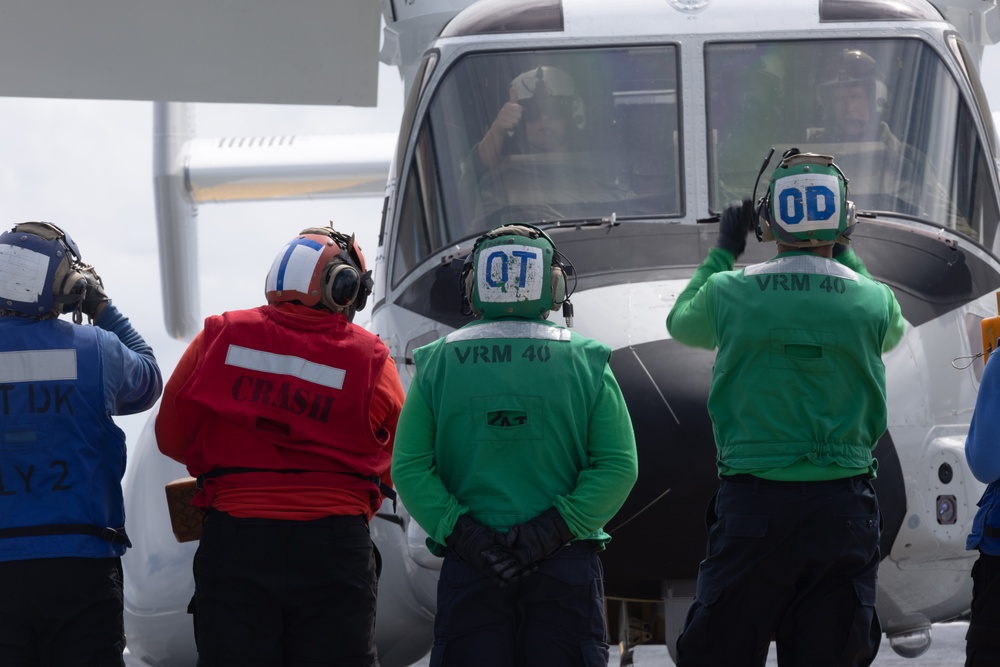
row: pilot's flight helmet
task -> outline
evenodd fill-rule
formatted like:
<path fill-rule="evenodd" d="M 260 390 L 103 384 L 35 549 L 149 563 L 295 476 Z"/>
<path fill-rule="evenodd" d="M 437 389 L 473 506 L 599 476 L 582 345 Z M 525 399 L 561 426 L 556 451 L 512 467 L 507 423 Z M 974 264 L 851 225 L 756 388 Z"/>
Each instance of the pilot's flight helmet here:
<path fill-rule="evenodd" d="M 873 57 L 858 48 L 844 48 L 833 61 L 833 70 L 820 85 L 821 102 L 825 105 L 832 104 L 833 97 L 840 88 L 847 85 L 865 84 L 872 110 L 876 115 L 880 115 L 885 111 L 888 100 L 887 86 L 880 73 L 876 61 Z"/>
<path fill-rule="evenodd" d="M 463 267 L 461 285 L 464 314 L 482 315 L 486 319 L 503 317 L 546 318 L 551 310 L 558 311 L 570 296 L 567 290 L 567 275 L 572 273 L 572 267 L 557 250 L 551 238 L 542 230 L 527 224 L 512 224 L 498 227 L 486 233 L 477 240 Z"/>
<path fill-rule="evenodd" d="M 363 309 L 373 286 L 372 272 L 367 270 L 363 255 L 353 236 L 346 236 L 331 227 L 304 229 L 278 253 L 266 278 L 265 292 L 268 303 L 298 302 L 310 307 L 322 307 L 333 312 L 344 313 L 351 320 L 355 312 Z"/>
<path fill-rule="evenodd" d="M 74 310 L 83 300 L 87 285 L 86 277 L 77 270 L 81 263 L 79 248 L 69 235 L 57 226 L 47 222 L 26 222 L 15 225 L 12 230 L 0 234 L 0 311 L 8 311 L 38 319 L 49 319 Z"/>
<path fill-rule="evenodd" d="M 808 247 L 849 242 L 849 236 L 856 222 L 855 204 L 848 200 L 848 181 L 831 156 L 800 152 L 790 148 L 772 174 L 767 192 L 757 204 L 757 236 L 760 241 L 776 241 L 789 246 Z"/>
<path fill-rule="evenodd" d="M 516 92 L 518 101 L 524 108 L 526 120 L 532 120 L 532 116 L 543 111 L 550 111 L 566 118 L 579 129 L 583 129 L 585 125 L 585 113 L 582 100 L 577 93 L 573 78 L 564 70 L 550 66 L 540 66 L 522 73 L 513 79 L 510 86 Z"/>

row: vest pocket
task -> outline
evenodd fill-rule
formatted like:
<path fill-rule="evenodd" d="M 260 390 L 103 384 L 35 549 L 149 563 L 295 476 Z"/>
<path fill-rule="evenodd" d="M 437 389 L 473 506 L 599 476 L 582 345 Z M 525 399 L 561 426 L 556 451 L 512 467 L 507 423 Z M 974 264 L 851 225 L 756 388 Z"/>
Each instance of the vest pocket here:
<path fill-rule="evenodd" d="M 819 332 L 790 329 L 774 329 L 770 331 L 769 360 L 772 368 L 814 373 L 833 373 L 835 369 L 834 361 L 836 346 L 836 335 L 825 332 Z"/>

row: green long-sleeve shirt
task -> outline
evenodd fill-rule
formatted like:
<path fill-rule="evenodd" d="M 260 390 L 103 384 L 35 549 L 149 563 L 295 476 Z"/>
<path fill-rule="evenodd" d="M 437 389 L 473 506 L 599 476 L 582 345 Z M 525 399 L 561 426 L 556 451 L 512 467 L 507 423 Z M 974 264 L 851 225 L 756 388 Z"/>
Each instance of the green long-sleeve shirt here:
<path fill-rule="evenodd" d="M 677 342 L 708 349 L 718 348 L 707 406 L 713 422 L 720 474 L 750 473 L 770 479 L 799 480 L 832 479 L 875 471 L 871 451 L 886 428 L 885 372 L 880 355 L 900 342 L 905 325 L 896 299 L 888 287 L 871 279 L 861 260 L 849 249 L 833 261 L 805 251 L 786 252 L 765 263 L 735 271 L 733 254 L 714 247 L 679 297 L 667 318 L 667 329 Z"/>
<path fill-rule="evenodd" d="M 576 538 L 606 543 L 610 538 L 602 528 L 623 504 L 638 475 L 634 434 L 624 399 L 608 363 L 610 349 L 548 322 L 505 320 L 471 324 L 415 352 L 417 371 L 409 390 L 398 424 L 392 469 L 396 488 L 408 511 L 430 536 L 430 549 L 438 554 L 460 515 L 467 513 L 500 533 L 555 506 Z"/>

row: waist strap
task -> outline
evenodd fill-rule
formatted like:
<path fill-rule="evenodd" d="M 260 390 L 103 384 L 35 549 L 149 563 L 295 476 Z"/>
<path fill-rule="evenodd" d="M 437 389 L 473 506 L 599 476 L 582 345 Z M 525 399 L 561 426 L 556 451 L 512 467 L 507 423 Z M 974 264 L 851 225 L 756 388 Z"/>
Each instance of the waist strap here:
<path fill-rule="evenodd" d="M 1000 538 L 1000 528 L 992 526 L 986 525 L 983 528 L 983 536 L 991 538 Z"/>
<path fill-rule="evenodd" d="M 104 527 L 87 524 L 48 524 L 44 525 L 19 527 L 11 527 L 0 529 L 0 539 L 5 538 L 31 537 L 57 535 L 74 534 L 90 535 L 111 543 L 131 548 L 132 545 L 123 527 L 119 528 Z"/>
<path fill-rule="evenodd" d="M 224 467 L 213 469 L 197 477 L 197 487 L 200 491 L 203 486 L 204 480 L 232 474 L 263 473 L 302 474 L 307 473 L 347 475 L 361 479 L 375 485 L 383 496 L 392 500 L 394 513 L 396 509 L 397 494 L 393 489 L 383 483 L 378 475 L 364 475 L 360 473 L 336 471 L 321 471 L 306 469 L 274 469 L 243 467 Z"/>

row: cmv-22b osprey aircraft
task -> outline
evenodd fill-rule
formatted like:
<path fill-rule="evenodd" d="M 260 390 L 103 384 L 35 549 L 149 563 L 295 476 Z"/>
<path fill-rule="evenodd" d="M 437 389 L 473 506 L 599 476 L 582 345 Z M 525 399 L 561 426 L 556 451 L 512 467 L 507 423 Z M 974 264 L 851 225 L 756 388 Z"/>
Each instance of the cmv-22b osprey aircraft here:
<path fill-rule="evenodd" d="M 386 34 L 381 58 L 401 71 L 407 99 L 396 141 L 358 147 L 370 162 L 324 164 L 327 184 L 307 194 L 385 192 L 370 327 L 386 341 L 408 387 L 414 350 L 465 324 L 458 285 L 462 261 L 483 231 L 505 222 L 527 222 L 544 228 L 572 264 L 573 328 L 614 348 L 611 364 L 627 400 L 638 442 L 640 477 L 627 502 L 607 528 L 613 540 L 603 554 L 611 640 L 621 645 L 621 664 L 630 664 L 636 644 L 659 641 L 672 649 L 690 601 L 705 543 L 704 510 L 717 485 L 714 441 L 706 404 L 714 354 L 678 345 L 666 332 L 665 319 L 676 297 L 715 240 L 719 216 L 726 203 L 751 197 L 766 154 L 793 148 L 832 156 L 845 173 L 860 222 L 851 240 L 873 275 L 893 288 L 907 324 L 903 342 L 884 357 L 888 380 L 889 427 L 877 446 L 877 488 L 883 515 L 877 608 L 890 645 L 902 655 L 917 656 L 929 647 L 931 624 L 958 618 L 970 609 L 973 554 L 963 548 L 982 486 L 971 475 L 962 452 L 982 372 L 980 322 L 993 314 L 1000 281 L 997 139 L 979 76 L 982 49 L 1000 38 L 996 3 L 977 0 L 814 0 L 792 3 L 775 0 L 382 0 Z M 191 562 L 196 545 L 174 542 L 161 495 L 154 491 L 185 472 L 157 452 L 151 422 L 132 451 L 124 486 L 133 548 L 126 557 L 126 624 L 131 652 L 155 665 L 193 665 L 195 652 L 187 604 L 192 593 Z M 157 188 L 168 329 L 183 338 L 198 330 L 188 209 L 229 189 L 321 178 L 232 149 L 224 157 L 183 134 L 183 108 L 157 105 Z M 431 644 L 439 561 L 426 550 L 423 533 L 405 510 L 385 504 L 370 529 L 385 562 L 380 586 L 377 639 L 382 667 L 402 667 L 423 658 Z M 802 407 L 769 403 L 767 387 L 745 387 L 760 410 L 791 411 Z M 740 265 L 770 258 L 774 247 L 750 241 Z M 498 362 L 486 351 L 475 363 Z M 820 214 L 804 202 L 803 216 Z"/>

